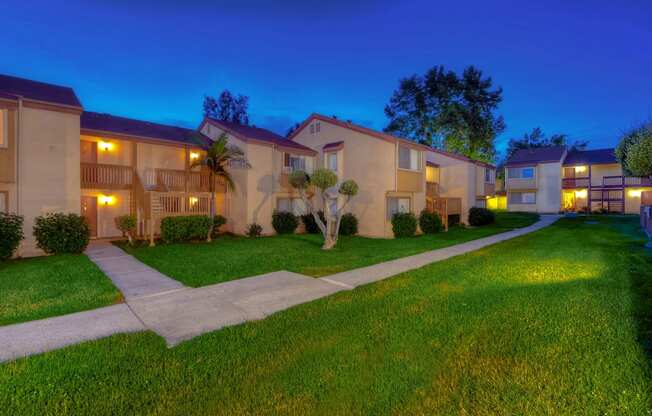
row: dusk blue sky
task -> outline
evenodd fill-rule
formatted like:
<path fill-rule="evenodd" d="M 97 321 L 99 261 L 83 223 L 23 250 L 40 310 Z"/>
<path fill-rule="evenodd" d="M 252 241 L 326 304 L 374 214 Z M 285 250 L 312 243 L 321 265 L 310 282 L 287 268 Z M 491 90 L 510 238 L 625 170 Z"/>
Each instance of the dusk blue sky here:
<path fill-rule="evenodd" d="M 588 139 L 592 148 L 614 146 L 622 131 L 652 117 L 652 1 L 631 1 L 445 1 L 410 0 L 398 1 L 298 1 L 118 0 L 55 1 L 4 0 L 0 17 L 4 34 L 0 43 L 0 73 L 72 86 L 88 110 L 193 127 L 201 121 L 201 106 L 204 94 L 216 95 L 224 88 L 250 96 L 251 122 L 281 133 L 313 112 L 335 115 L 380 130 L 387 124 L 383 109 L 399 79 L 440 64 L 459 71 L 473 63 L 504 89 L 504 100 L 499 110 L 509 127 L 496 141 L 502 151 L 507 140 L 539 126 L 547 133 L 568 133 L 572 139 Z"/>

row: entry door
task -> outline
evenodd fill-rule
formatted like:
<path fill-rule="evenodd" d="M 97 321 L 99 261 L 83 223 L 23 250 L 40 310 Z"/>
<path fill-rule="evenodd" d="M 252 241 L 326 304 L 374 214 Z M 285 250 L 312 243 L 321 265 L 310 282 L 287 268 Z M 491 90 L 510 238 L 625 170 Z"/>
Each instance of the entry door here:
<path fill-rule="evenodd" d="M 86 219 L 89 225 L 91 237 L 97 237 L 97 198 L 90 196 L 81 196 L 81 213 Z"/>
<path fill-rule="evenodd" d="M 569 192 L 564 192 L 563 195 L 563 206 L 565 210 L 569 210 L 573 211 L 577 208 L 576 207 L 575 195 L 573 191 Z"/>

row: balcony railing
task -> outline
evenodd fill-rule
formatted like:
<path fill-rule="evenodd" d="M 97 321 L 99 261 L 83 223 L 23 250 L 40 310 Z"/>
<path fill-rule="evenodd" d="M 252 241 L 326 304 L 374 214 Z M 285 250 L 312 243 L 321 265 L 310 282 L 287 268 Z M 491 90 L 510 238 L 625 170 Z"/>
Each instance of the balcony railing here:
<path fill-rule="evenodd" d="M 166 191 L 179 192 L 210 192 L 210 181 L 211 175 L 207 172 L 187 172 L 182 170 L 164 169 L 155 169 L 155 181 L 156 186 Z M 215 189 L 218 192 L 225 192 L 225 182 L 223 178 L 217 178 Z"/>
<path fill-rule="evenodd" d="M 506 188 L 511 190 L 512 189 L 537 189 L 537 182 L 536 178 L 509 178 L 508 176 L 506 183 Z"/>
<path fill-rule="evenodd" d="M 484 194 L 483 192 L 482 196 L 493 196 L 495 193 L 495 184 L 491 183 L 484 183 Z"/>
<path fill-rule="evenodd" d="M 648 177 L 625 177 L 624 182 L 625 180 L 625 186 L 652 186 L 652 180 Z"/>
<path fill-rule="evenodd" d="M 608 176 L 604 176 L 602 182 L 602 187 L 618 187 L 643 186 L 652 186 L 652 182 L 649 177 L 640 177 Z"/>
<path fill-rule="evenodd" d="M 439 194 L 439 184 L 436 182 L 426 182 L 426 196 L 432 198 L 437 197 Z"/>
<path fill-rule="evenodd" d="M 129 189 L 133 183 L 133 169 L 129 166 L 87 163 L 81 163 L 80 168 L 80 180 L 82 188 L 122 189 Z"/>
<path fill-rule="evenodd" d="M 589 186 L 589 178 L 587 177 L 583 177 L 581 178 L 563 178 L 562 180 L 562 184 L 563 188 L 588 188 Z"/>

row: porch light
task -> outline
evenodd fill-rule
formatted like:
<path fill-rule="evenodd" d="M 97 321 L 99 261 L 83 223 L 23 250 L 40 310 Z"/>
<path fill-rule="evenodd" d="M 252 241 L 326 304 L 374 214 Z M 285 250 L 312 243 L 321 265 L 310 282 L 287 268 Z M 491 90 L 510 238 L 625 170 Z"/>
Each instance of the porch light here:
<path fill-rule="evenodd" d="M 587 167 L 585 166 L 575 166 L 575 172 L 578 173 L 582 173 L 586 171 L 587 169 Z"/>
<path fill-rule="evenodd" d="M 113 205 L 115 202 L 115 197 L 110 195 L 100 195 L 99 198 L 100 202 L 105 205 Z"/>
<path fill-rule="evenodd" d="M 104 151 L 108 151 L 112 150 L 114 146 L 113 143 L 108 142 L 104 141 L 100 141 L 98 144 L 99 148 Z"/>
<path fill-rule="evenodd" d="M 578 198 L 586 198 L 587 196 L 587 190 L 578 190 L 576 191 L 575 192 L 575 196 Z"/>
<path fill-rule="evenodd" d="M 193 161 L 199 158 L 199 153 L 195 152 L 190 152 L 189 157 L 191 161 Z"/>
<path fill-rule="evenodd" d="M 630 197 L 640 198 L 643 191 L 634 189 L 633 190 L 629 190 L 628 193 Z"/>
<path fill-rule="evenodd" d="M 191 197 L 189 198 L 190 206 L 193 207 L 198 203 L 198 198 L 196 197 Z"/>

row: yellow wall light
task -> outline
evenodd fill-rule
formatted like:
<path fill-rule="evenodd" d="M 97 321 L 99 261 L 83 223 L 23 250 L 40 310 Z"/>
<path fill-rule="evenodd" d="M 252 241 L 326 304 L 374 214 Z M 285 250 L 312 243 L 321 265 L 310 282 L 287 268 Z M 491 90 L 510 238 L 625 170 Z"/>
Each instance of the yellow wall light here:
<path fill-rule="evenodd" d="M 191 206 L 195 206 L 198 202 L 199 201 L 197 197 L 190 197 L 189 200 Z"/>
<path fill-rule="evenodd" d="M 587 167 L 585 166 L 575 166 L 575 172 L 578 173 L 582 173 L 586 171 L 587 169 Z"/>
<path fill-rule="evenodd" d="M 642 194 L 642 191 L 640 190 L 629 190 L 628 193 L 629 196 L 632 197 L 636 198 L 640 198 Z"/>
<path fill-rule="evenodd" d="M 100 141 L 98 144 L 99 148 L 104 151 L 109 151 L 113 149 L 114 148 L 114 144 L 109 142 L 104 141 Z"/>
<path fill-rule="evenodd" d="M 191 161 L 193 161 L 199 159 L 200 156 L 199 153 L 195 152 L 190 152 L 189 157 Z"/>
<path fill-rule="evenodd" d="M 100 195 L 99 198 L 100 203 L 104 205 L 112 205 L 115 203 L 116 199 L 114 196 L 108 195 Z"/>
<path fill-rule="evenodd" d="M 576 191 L 575 192 L 575 196 L 578 198 L 586 198 L 587 196 L 587 190 L 578 190 Z"/>

